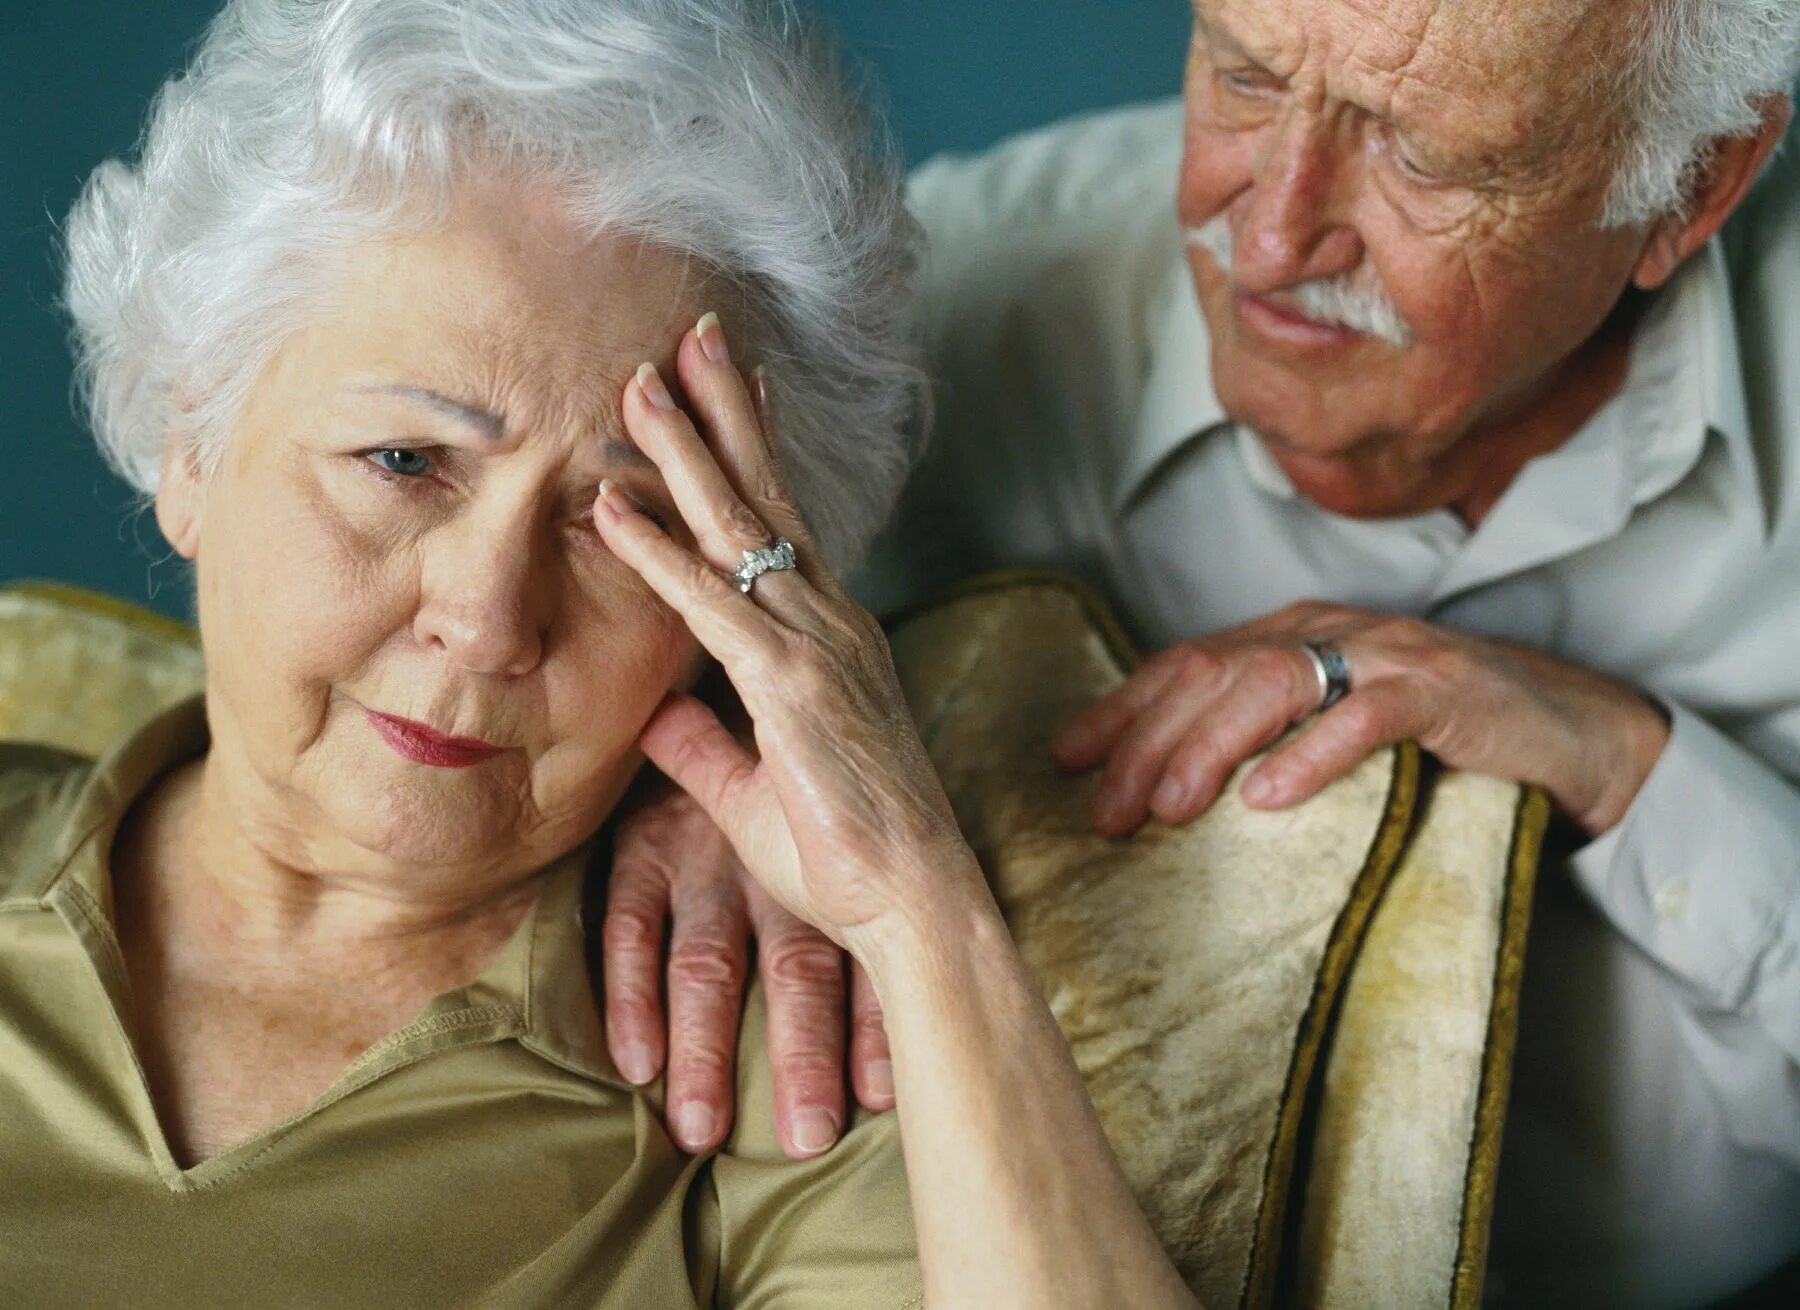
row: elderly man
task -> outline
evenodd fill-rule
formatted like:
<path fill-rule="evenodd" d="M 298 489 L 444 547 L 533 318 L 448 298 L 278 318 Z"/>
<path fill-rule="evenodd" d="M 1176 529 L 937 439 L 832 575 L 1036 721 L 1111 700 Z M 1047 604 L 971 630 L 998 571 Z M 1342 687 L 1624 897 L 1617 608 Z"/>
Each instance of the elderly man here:
<path fill-rule="evenodd" d="M 1064 765 L 1104 769 L 1093 821 L 1110 834 L 1203 811 L 1234 767 L 1330 698 L 1335 702 L 1245 781 L 1253 804 L 1294 805 L 1383 742 L 1414 737 L 1452 765 L 1541 785 L 1568 821 L 1567 862 L 1543 880 L 1533 935 L 1488 1292 L 1500 1304 L 1695 1304 L 1750 1286 L 1800 1249 L 1800 290 L 1800 178 L 1762 174 L 1791 117 L 1800 17 L 1793 0 L 1198 0 L 1183 102 L 1083 120 L 919 172 L 912 196 L 935 244 L 929 317 L 942 385 L 940 434 L 867 585 L 875 604 L 891 603 L 978 568 L 1029 563 L 1075 569 L 1101 585 L 1159 654 L 1057 742 Z M 612 932 L 637 938 L 674 898 L 672 1097 L 724 1103 L 716 1015 L 737 984 L 730 964 L 696 986 L 694 961 L 741 961 L 744 915 L 723 878 L 648 841 Z M 815 945 L 760 916 L 787 977 L 788 1094 L 833 1109 L 834 995 Z M 861 1098 L 881 1102 L 880 1041 L 859 1002 L 851 1069 Z M 648 975 L 636 975 L 616 1018 L 661 1051 Z"/>

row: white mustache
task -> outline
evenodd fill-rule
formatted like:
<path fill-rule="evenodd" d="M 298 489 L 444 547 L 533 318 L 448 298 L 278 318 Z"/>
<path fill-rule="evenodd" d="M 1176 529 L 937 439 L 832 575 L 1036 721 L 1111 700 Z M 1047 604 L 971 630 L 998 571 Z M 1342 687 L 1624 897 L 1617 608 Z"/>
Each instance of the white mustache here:
<path fill-rule="evenodd" d="M 1298 303 L 1302 312 L 1314 320 L 1368 334 L 1397 347 L 1405 347 L 1414 339 L 1411 331 L 1379 283 L 1365 287 L 1357 285 L 1349 275 L 1313 279 L 1282 289 Z M 1185 229 L 1187 242 L 1207 252 L 1227 276 L 1232 272 L 1233 243 L 1230 228 L 1222 213 L 1195 227 Z"/>

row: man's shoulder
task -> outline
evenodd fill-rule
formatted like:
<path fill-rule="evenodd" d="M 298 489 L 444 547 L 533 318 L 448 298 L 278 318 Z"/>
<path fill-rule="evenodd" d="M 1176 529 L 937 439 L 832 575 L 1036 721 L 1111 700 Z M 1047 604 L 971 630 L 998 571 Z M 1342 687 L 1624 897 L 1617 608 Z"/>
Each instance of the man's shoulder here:
<path fill-rule="evenodd" d="M 86 757 L 46 744 L 18 741 L 0 741 L 0 902 L 32 893 L 57 847 L 78 794 L 90 776 L 95 762 Z"/>
<path fill-rule="evenodd" d="M 1181 105 L 1172 100 L 1087 115 L 1009 139 L 975 156 L 939 158 L 921 167 L 912 178 L 908 199 L 930 238 L 923 302 L 928 331 L 941 370 L 963 364 L 985 369 L 1001 329 L 1031 338 L 1010 343 L 1035 355 L 1039 337 L 1094 347 L 1123 333 L 1141 337 L 1143 317 L 1181 254 L 1174 204 L 1181 149 Z"/>
<path fill-rule="evenodd" d="M 937 156 L 916 170 L 909 181 L 909 201 L 934 240 L 964 238 L 990 232 L 1017 236 L 1024 231 L 1102 223 L 1118 213 L 1137 213 L 1146 202 L 1166 200 L 1172 205 L 1181 143 L 1182 112 L 1179 100 L 1166 100 L 1082 115 L 1011 137 L 978 154 Z"/>

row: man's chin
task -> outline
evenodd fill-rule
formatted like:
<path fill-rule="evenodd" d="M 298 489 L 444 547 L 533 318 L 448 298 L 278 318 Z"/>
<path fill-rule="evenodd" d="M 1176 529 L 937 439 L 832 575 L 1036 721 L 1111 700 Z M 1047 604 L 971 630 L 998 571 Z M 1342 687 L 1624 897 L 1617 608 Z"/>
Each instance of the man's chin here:
<path fill-rule="evenodd" d="M 1365 459 L 1353 454 L 1318 454 L 1274 437 L 1263 436 L 1263 446 L 1300 496 L 1323 510 L 1343 517 L 1372 519 L 1408 516 L 1418 511 L 1409 502 L 1410 489 L 1396 486 L 1393 479 L 1381 477 Z"/>

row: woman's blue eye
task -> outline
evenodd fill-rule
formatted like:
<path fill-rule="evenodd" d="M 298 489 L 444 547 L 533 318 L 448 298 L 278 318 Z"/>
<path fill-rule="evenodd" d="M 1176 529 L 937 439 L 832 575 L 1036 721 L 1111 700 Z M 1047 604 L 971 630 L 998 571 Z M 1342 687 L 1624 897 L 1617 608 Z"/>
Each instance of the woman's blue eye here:
<path fill-rule="evenodd" d="M 429 472 L 431 467 L 430 459 L 417 450 L 390 448 L 383 448 L 367 452 L 385 471 L 407 478 L 416 478 Z"/>

